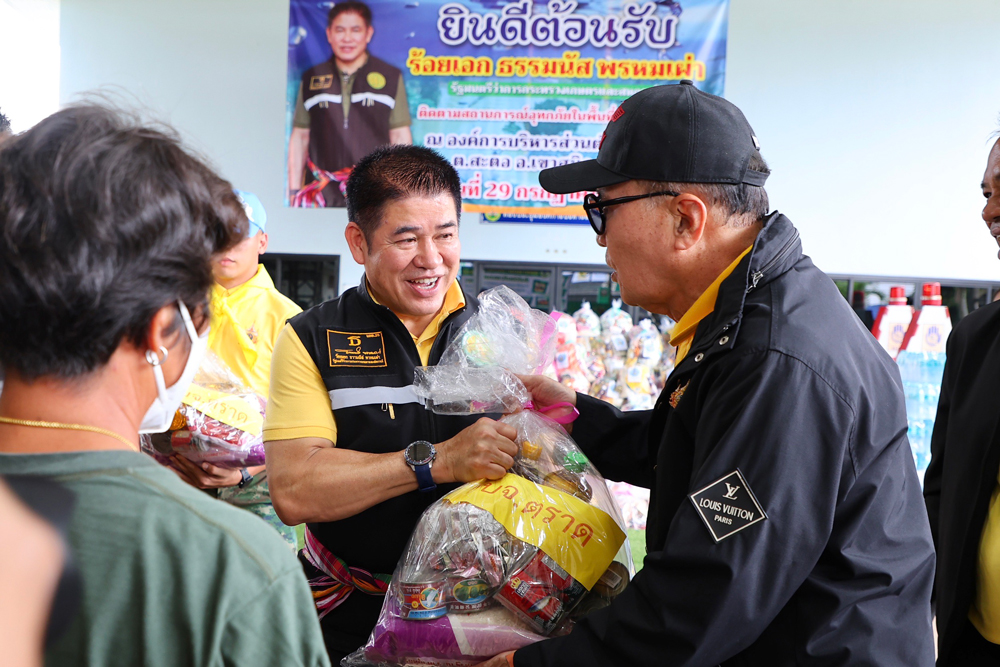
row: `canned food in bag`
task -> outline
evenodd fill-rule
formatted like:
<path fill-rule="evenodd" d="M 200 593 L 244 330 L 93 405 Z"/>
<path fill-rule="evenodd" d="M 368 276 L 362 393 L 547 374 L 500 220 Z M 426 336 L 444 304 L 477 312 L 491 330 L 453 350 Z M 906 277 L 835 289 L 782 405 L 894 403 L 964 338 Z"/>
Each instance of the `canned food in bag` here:
<path fill-rule="evenodd" d="M 448 610 L 445 598 L 446 585 L 444 581 L 410 583 L 400 582 L 401 603 L 400 614 L 403 618 L 414 620 L 428 620 L 438 618 L 446 614 Z"/>

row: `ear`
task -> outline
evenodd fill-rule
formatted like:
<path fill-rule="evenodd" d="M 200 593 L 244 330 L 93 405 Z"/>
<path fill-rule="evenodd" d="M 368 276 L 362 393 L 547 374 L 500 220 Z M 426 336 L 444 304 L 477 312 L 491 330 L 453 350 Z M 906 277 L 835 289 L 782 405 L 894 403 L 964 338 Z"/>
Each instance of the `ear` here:
<path fill-rule="evenodd" d="M 175 327 L 173 332 L 167 333 L 180 316 L 178 311 L 174 304 L 169 304 L 160 308 L 154 315 L 148 327 L 146 338 L 146 349 L 156 352 L 158 356 L 162 356 L 159 348 L 163 347 L 169 350 L 176 344 L 179 337 L 180 327 Z"/>
<path fill-rule="evenodd" d="M 160 308 L 154 315 L 148 327 L 145 342 L 145 349 L 138 350 L 142 368 L 149 369 L 145 356 L 146 350 L 152 350 L 160 360 L 166 385 L 170 386 L 179 379 L 185 366 L 190 348 L 189 338 L 178 309 L 175 304 L 169 304 Z M 165 348 L 167 352 L 166 359 L 161 348 Z M 197 315 L 192 313 L 195 322 L 198 322 Z"/>
<path fill-rule="evenodd" d="M 367 29 L 366 34 L 366 44 L 369 44 L 373 37 L 374 31 L 374 27 L 370 25 Z"/>
<path fill-rule="evenodd" d="M 268 234 L 264 232 L 260 232 L 259 236 L 258 255 L 263 255 L 267 250 L 269 242 L 269 238 Z"/>
<path fill-rule="evenodd" d="M 708 208 L 702 199 L 692 193 L 683 193 L 674 199 L 672 207 L 676 216 L 674 245 L 677 250 L 687 250 L 696 246 L 701 240 L 706 230 L 709 218 L 709 212 Z"/>
<path fill-rule="evenodd" d="M 355 222 L 350 221 L 345 229 L 345 238 L 350 249 L 353 258 L 359 265 L 364 265 L 369 253 L 366 239 L 361 229 Z"/>

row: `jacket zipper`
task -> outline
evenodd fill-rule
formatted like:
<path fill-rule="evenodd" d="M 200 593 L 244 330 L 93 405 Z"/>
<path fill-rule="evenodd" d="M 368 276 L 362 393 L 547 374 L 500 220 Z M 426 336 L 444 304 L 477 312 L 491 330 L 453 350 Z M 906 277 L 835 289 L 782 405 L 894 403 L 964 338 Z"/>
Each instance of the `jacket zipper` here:
<path fill-rule="evenodd" d="M 768 271 L 782 259 L 790 250 L 799 237 L 797 230 L 786 243 L 775 257 L 766 265 L 756 272 L 752 274 L 751 278 L 752 282 L 746 289 L 746 294 L 748 294 L 756 288 L 759 282 Z"/>
<path fill-rule="evenodd" d="M 401 339 L 409 342 L 411 353 L 411 361 L 415 366 L 421 363 L 419 352 L 408 330 L 396 316 L 387 308 L 378 304 L 372 304 L 377 308 L 383 308 L 389 316 L 380 313 L 383 325 L 392 328 L 396 328 Z M 421 418 L 425 426 L 425 432 L 430 436 L 425 438 L 434 443 L 436 434 L 433 424 L 433 419 L 429 410 L 423 410 Z M 389 412 L 390 419 L 395 419 L 393 403 L 385 403 L 381 405 L 382 411 Z"/>
<path fill-rule="evenodd" d="M 794 244 L 799 238 L 799 234 L 796 229 L 792 236 L 772 259 L 763 267 L 751 275 L 751 284 L 747 286 L 745 294 L 752 292 L 758 285 L 763 276 L 781 260 L 790 251 Z M 722 327 L 721 332 L 726 332 L 737 320 L 735 319 Z"/>
<path fill-rule="evenodd" d="M 346 77 L 342 76 L 341 89 L 342 95 L 344 94 L 347 80 L 349 80 L 350 76 Z M 348 115 L 344 115 L 343 129 L 346 130 L 348 129 L 349 118 Z M 348 111 L 350 111 L 350 104 L 348 107 Z M 352 93 L 353 91 L 353 84 L 352 86 Z M 343 102 L 342 105 L 342 111 L 343 109 Z"/>
<path fill-rule="evenodd" d="M 386 307 L 382 306 L 395 320 L 383 316 L 383 323 L 387 324 L 386 319 L 390 322 L 389 327 L 399 327 L 406 336 L 405 340 L 409 340 L 413 353 L 416 353 L 416 364 L 420 363 L 419 353 L 406 327 Z M 428 410 L 423 410 L 422 418 L 427 434 L 426 439 L 432 442 L 437 442 L 437 433 L 432 412 Z M 456 316 L 465 311 L 465 307 L 448 316 L 442 324 L 437 337 L 432 346 L 431 357 L 433 357 L 434 348 L 441 344 L 442 335 Z M 393 404 L 382 404 L 382 410 L 389 412 L 391 420 L 395 418 Z"/>

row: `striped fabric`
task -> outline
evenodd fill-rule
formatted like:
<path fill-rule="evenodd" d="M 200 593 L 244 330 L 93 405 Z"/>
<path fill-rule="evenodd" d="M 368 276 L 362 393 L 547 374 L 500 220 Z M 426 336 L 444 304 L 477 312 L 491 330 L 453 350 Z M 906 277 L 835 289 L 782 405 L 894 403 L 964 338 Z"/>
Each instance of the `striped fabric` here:
<path fill-rule="evenodd" d="M 307 166 L 313 176 L 314 180 L 300 189 L 292 198 L 292 207 L 315 208 L 322 208 L 326 206 L 325 199 L 322 192 L 325 187 L 332 182 L 336 182 L 342 195 L 346 195 L 346 183 L 354 166 L 331 172 L 321 169 L 314 164 L 312 160 L 307 158 Z"/>
<path fill-rule="evenodd" d="M 413 384 L 403 387 L 378 386 L 362 388 L 346 388 L 336 389 L 328 391 L 331 401 L 331 408 L 335 410 L 366 405 L 405 404 L 422 402 L 415 392 Z"/>
<path fill-rule="evenodd" d="M 366 92 L 354 93 L 351 96 L 351 104 L 361 102 L 365 106 L 373 106 L 376 101 L 394 110 L 395 105 L 395 99 L 388 95 Z"/>
<path fill-rule="evenodd" d="M 323 574 L 308 581 L 320 619 L 338 606 L 356 589 L 367 595 L 385 596 L 392 575 L 370 573 L 364 569 L 348 566 L 346 562 L 331 553 L 315 538 L 307 527 L 304 534 L 305 540 L 304 554 L 307 560 Z"/>
<path fill-rule="evenodd" d="M 303 101 L 304 107 L 308 110 L 314 106 L 323 102 L 338 104 L 341 104 L 343 100 L 342 96 L 338 94 L 318 94 Z"/>

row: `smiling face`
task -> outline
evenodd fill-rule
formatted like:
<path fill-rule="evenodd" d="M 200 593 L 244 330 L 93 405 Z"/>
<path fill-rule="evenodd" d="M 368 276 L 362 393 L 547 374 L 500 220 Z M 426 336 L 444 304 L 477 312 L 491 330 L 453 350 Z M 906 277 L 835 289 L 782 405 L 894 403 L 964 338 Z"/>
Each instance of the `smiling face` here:
<path fill-rule="evenodd" d="M 328 41 L 334 53 L 338 67 L 352 71 L 352 66 L 359 61 L 365 53 L 374 31 L 373 27 L 368 25 L 360 14 L 352 11 L 346 11 L 336 16 L 326 31 Z"/>
<path fill-rule="evenodd" d="M 1000 139 L 994 145 L 989 155 L 987 166 L 982 183 L 983 194 L 986 199 L 986 204 L 983 209 L 982 216 L 996 242 L 1000 246 Z"/>
<path fill-rule="evenodd" d="M 354 259 L 365 267 L 365 274 L 375 299 L 395 313 L 413 334 L 418 335 L 441 309 L 447 292 L 456 279 L 460 263 L 460 248 L 456 202 L 448 192 L 431 196 L 416 196 L 390 202 L 385 206 L 380 226 L 372 233 L 370 244 L 354 221 L 349 223 L 346 235 Z"/>

